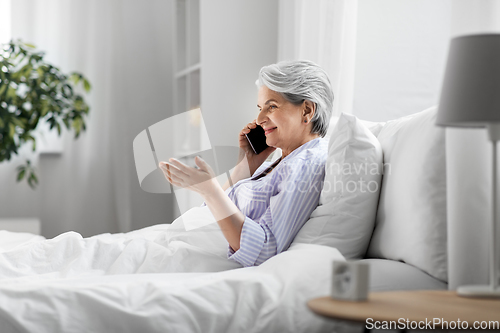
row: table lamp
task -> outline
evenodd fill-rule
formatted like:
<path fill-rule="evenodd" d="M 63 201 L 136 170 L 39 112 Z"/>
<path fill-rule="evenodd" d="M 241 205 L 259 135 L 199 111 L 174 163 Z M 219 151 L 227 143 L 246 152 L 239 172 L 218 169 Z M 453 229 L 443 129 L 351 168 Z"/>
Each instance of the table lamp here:
<path fill-rule="evenodd" d="M 490 255 L 490 285 L 461 286 L 457 289 L 457 293 L 462 296 L 475 297 L 500 297 L 500 290 L 498 284 L 498 267 L 497 230 L 499 226 L 499 214 L 497 204 L 497 143 L 500 139 L 500 34 L 479 34 L 457 37 L 451 40 L 436 122 L 439 126 L 462 127 L 486 127 L 492 146 L 492 193 Z"/>

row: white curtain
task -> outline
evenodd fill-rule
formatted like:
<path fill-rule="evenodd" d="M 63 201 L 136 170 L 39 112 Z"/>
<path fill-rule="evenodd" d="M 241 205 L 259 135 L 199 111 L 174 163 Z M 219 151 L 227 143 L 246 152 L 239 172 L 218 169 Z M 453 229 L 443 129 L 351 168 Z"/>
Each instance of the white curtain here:
<path fill-rule="evenodd" d="M 335 98 L 333 114 L 337 115 L 341 112 L 352 113 L 356 44 L 357 0 L 280 0 L 278 60 L 306 59 L 314 62 L 321 66 L 329 75 L 334 92 Z"/>
<path fill-rule="evenodd" d="M 15 184 L 15 167 L 23 158 L 16 158 L 11 162 L 0 165 L 0 217 L 37 217 L 41 219 L 43 236 L 51 237 L 69 230 L 75 230 L 87 236 L 105 232 L 127 231 L 152 224 L 172 222 L 172 198 L 162 195 L 150 195 L 142 191 L 139 187 L 132 154 L 132 141 L 136 134 L 146 127 L 171 115 L 171 88 L 172 76 L 170 46 L 171 37 L 172 1 L 150 0 L 142 2 L 115 0 L 43 0 L 16 0 L 11 3 L 12 36 L 34 44 L 41 50 L 46 51 L 46 60 L 55 65 L 65 72 L 78 71 L 84 73 L 93 85 L 91 94 L 86 97 L 91 109 L 87 124 L 87 131 L 77 140 L 73 140 L 73 133 L 64 133 L 62 140 L 62 154 L 58 155 L 35 157 L 40 179 L 39 188 L 34 192 L 24 184 Z M 25 150 L 22 155 L 32 155 Z"/>

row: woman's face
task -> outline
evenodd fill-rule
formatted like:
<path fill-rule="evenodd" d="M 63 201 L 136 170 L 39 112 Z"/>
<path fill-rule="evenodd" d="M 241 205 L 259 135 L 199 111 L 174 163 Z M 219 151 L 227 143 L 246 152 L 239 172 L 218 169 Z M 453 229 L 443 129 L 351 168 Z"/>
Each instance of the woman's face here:
<path fill-rule="evenodd" d="M 308 101 L 299 105 L 295 105 L 289 102 L 278 93 L 264 86 L 259 88 L 258 97 L 258 106 L 260 110 L 257 120 L 257 124 L 261 126 L 265 131 L 266 139 L 266 143 L 270 146 L 282 149 L 284 157 L 292 151 L 308 141 L 319 136 L 310 134 L 312 126 L 310 121 L 314 113 L 315 109 L 314 103 Z"/>

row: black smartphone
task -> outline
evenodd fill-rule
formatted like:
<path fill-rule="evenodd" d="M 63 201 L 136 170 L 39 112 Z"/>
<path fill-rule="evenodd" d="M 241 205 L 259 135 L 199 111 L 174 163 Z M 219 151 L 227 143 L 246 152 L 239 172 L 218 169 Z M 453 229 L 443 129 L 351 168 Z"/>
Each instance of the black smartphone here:
<path fill-rule="evenodd" d="M 263 151 L 268 147 L 269 147 L 266 143 L 266 138 L 264 129 L 260 126 L 257 125 L 256 128 L 252 129 L 251 130 L 246 136 L 255 154 L 259 154 Z"/>

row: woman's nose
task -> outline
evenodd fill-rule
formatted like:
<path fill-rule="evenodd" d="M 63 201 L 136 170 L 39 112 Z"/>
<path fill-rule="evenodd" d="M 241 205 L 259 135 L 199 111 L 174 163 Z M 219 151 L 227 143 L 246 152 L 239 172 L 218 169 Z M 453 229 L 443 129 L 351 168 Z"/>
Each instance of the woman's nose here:
<path fill-rule="evenodd" d="M 256 119 L 256 124 L 260 126 L 265 122 L 265 118 L 264 113 L 262 110 L 258 115 Z"/>

